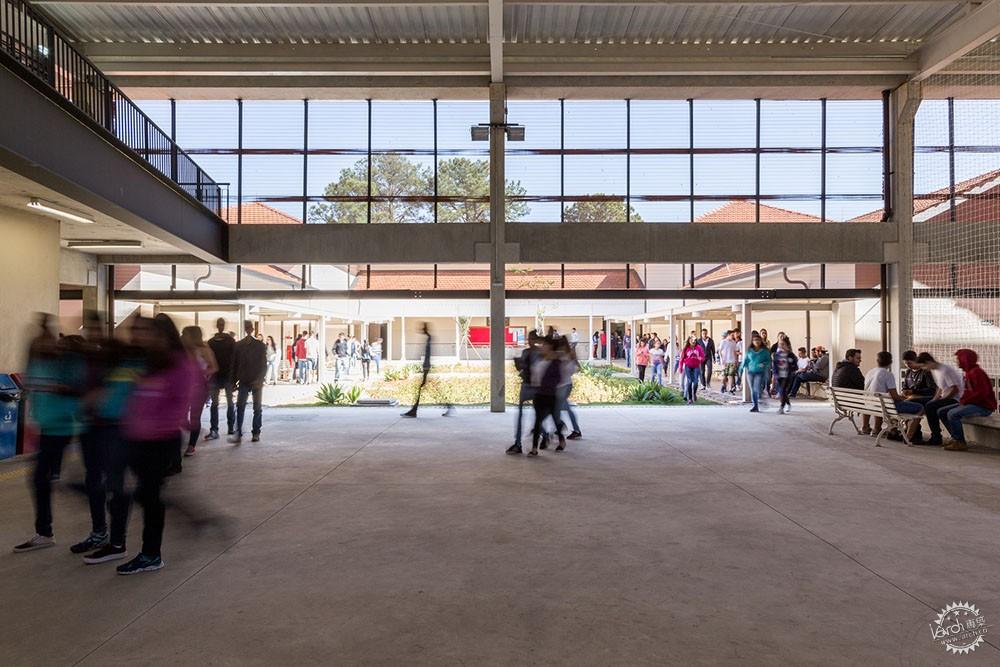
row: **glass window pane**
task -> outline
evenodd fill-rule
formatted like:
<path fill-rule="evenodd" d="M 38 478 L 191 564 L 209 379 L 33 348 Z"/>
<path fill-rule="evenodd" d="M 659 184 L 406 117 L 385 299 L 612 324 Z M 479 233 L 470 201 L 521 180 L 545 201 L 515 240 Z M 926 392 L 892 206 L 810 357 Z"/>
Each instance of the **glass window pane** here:
<path fill-rule="evenodd" d="M 822 144 L 822 106 L 820 101 L 780 101 L 762 100 L 761 105 L 761 147 L 766 148 L 774 147 L 779 148 L 819 148 Z"/>
<path fill-rule="evenodd" d="M 756 109 L 755 102 L 751 100 L 695 100 L 694 105 L 694 144 L 696 148 L 754 148 L 756 144 Z"/>

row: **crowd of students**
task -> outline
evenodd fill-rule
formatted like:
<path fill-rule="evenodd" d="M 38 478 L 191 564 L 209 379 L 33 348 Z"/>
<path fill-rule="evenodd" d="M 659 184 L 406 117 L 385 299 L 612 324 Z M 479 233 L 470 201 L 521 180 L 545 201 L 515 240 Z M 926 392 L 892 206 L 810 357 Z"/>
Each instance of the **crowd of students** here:
<path fill-rule="evenodd" d="M 540 451 L 548 448 L 550 435 L 554 433 L 558 440 L 557 452 L 565 451 L 567 440 L 582 438 L 582 434 L 577 417 L 569 401 L 573 385 L 573 376 L 580 367 L 572 344 L 568 338 L 558 335 L 551 328 L 548 335 L 542 336 L 535 330 L 529 331 L 527 345 L 515 362 L 515 367 L 522 380 L 519 396 L 515 432 L 515 442 L 506 450 L 507 454 L 517 455 L 522 453 L 522 423 L 525 404 L 531 402 L 534 410 L 534 424 L 532 430 L 532 447 L 527 455 L 536 457 Z M 564 434 L 567 429 L 562 417 L 563 411 L 568 414 L 572 429 L 569 434 Z M 550 432 L 546 424 L 547 420 L 552 420 L 554 428 Z"/>
<path fill-rule="evenodd" d="M 967 417 L 988 416 L 997 410 L 997 399 L 989 375 L 979 366 L 977 352 L 963 347 L 954 353 L 958 368 L 939 361 L 927 352 L 906 351 L 901 358 L 906 369 L 899 383 L 892 369 L 893 359 L 891 353 L 884 351 L 877 354 L 877 365 L 865 374 L 860 371 L 862 352 L 857 349 L 848 350 L 843 361 L 837 363 L 831 381 L 831 386 L 863 390 L 867 392 L 885 394 L 891 397 L 899 413 L 924 417 L 930 430 L 928 439 L 923 436 L 921 419 L 910 419 L 907 436 L 914 444 L 941 446 L 950 451 L 964 451 L 968 449 L 962 419 Z M 867 435 L 878 436 L 882 426 L 882 418 L 871 419 L 865 414 L 862 424 L 862 432 Z M 944 444 L 942 428 L 948 432 L 952 439 L 950 443 Z M 902 434 L 889 432 L 886 437 L 902 440 Z"/>
<path fill-rule="evenodd" d="M 374 363 L 376 375 L 380 372 L 383 350 L 383 342 L 380 337 L 369 343 L 367 339 L 358 340 L 355 336 L 340 333 L 329 351 L 334 363 L 335 381 L 339 381 L 342 377 L 353 373 L 360 368 L 363 381 L 370 377 L 371 367 Z M 287 346 L 286 358 L 291 369 L 291 381 L 298 384 L 311 384 L 319 381 L 320 356 L 321 348 L 318 334 L 310 331 L 304 331 L 296 336 Z M 279 363 L 277 359 L 273 371 L 269 365 L 269 377 L 275 378 Z M 276 378 L 271 382 L 276 385 Z"/>
<path fill-rule="evenodd" d="M 58 338 L 52 331 L 49 316 L 42 316 L 30 348 L 24 378 L 32 421 L 38 429 L 38 449 L 32 481 L 35 516 L 34 536 L 13 548 L 18 553 L 53 547 L 52 484 L 59 476 L 64 452 L 74 439 L 79 439 L 85 471 L 84 485 L 91 516 L 90 535 L 70 547 L 71 553 L 80 554 L 88 565 L 126 558 L 126 527 L 133 497 L 143 508 L 142 548 L 132 559 L 116 568 L 119 574 L 127 575 L 163 568 L 161 550 L 166 508 L 159 495 L 165 477 L 182 472 L 182 454 L 195 454 L 206 397 L 211 397 L 211 426 L 205 440 L 218 438 L 219 391 L 226 392 L 228 429 L 234 444 L 241 443 L 247 399 L 253 397 L 252 440 L 259 440 L 261 429 L 261 390 L 267 370 L 266 345 L 255 336 L 252 322 L 245 322 L 245 336 L 239 341 L 225 330 L 225 320 L 217 321 L 218 333 L 206 343 L 199 327 L 187 327 L 181 333 L 167 314 L 133 319 L 127 341 L 106 337 L 100 321 L 88 313 L 83 334 Z M 129 468 L 137 480 L 133 491 L 124 481 Z"/>

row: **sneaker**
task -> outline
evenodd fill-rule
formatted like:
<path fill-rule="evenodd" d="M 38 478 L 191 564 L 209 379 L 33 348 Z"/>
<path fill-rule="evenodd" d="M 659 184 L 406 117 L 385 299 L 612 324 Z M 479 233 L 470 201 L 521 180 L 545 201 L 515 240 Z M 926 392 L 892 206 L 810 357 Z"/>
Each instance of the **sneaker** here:
<path fill-rule="evenodd" d="M 260 440 L 260 435 L 258 434 L 253 434 L 251 440 L 253 442 L 259 442 Z"/>
<path fill-rule="evenodd" d="M 196 454 L 196 450 L 195 446 L 193 446 L 189 445 L 186 449 L 184 453 L 185 458 L 186 457 L 190 457 L 195 455 Z"/>
<path fill-rule="evenodd" d="M 567 437 L 568 440 L 572 440 L 579 439 L 582 437 L 582 433 L 579 431 L 572 431 Z"/>
<path fill-rule="evenodd" d="M 238 445 L 242 443 L 242 435 L 235 434 L 228 437 L 228 442 L 233 444 Z"/>
<path fill-rule="evenodd" d="M 448 406 L 442 416 L 447 417 L 455 416 L 456 412 L 453 406 Z"/>
<path fill-rule="evenodd" d="M 99 549 L 108 543 L 109 537 L 108 533 L 97 534 L 92 532 L 86 539 L 71 546 L 70 551 L 74 554 L 81 554 Z"/>
<path fill-rule="evenodd" d="M 538 456 L 538 449 L 534 447 L 529 451 L 528 456 Z"/>
<path fill-rule="evenodd" d="M 560 452 L 565 450 L 566 444 L 566 439 L 560 432 L 559 436 L 559 445 L 557 446 L 555 451 Z"/>
<path fill-rule="evenodd" d="M 227 435 L 235 435 L 236 433 L 235 429 L 231 427 L 230 427 L 227 432 Z"/>
<path fill-rule="evenodd" d="M 116 546 L 108 543 L 95 551 L 83 557 L 83 562 L 89 565 L 103 563 L 113 560 L 124 559 L 127 554 L 126 546 Z"/>
<path fill-rule="evenodd" d="M 948 451 L 968 451 L 968 446 L 965 442 L 954 440 L 948 444 L 944 446 L 944 449 Z"/>
<path fill-rule="evenodd" d="M 31 551 L 51 547 L 55 545 L 55 539 L 51 536 L 43 536 L 37 534 L 27 541 L 13 547 L 13 551 L 16 553 Z"/>
<path fill-rule="evenodd" d="M 150 557 L 140 552 L 136 557 L 124 564 L 117 567 L 116 570 L 119 575 L 129 575 L 161 569 L 164 565 L 161 557 Z"/>
<path fill-rule="evenodd" d="M 208 434 L 205 436 L 204 440 L 208 441 L 209 440 L 214 440 L 220 437 L 218 430 L 210 430 Z"/>
<path fill-rule="evenodd" d="M 933 435 L 925 442 L 929 446 L 942 446 L 943 442 L 943 439 L 941 435 Z"/>
<path fill-rule="evenodd" d="M 506 454 L 513 455 L 518 455 L 523 452 L 521 444 L 515 444 L 506 449 Z"/>
<path fill-rule="evenodd" d="M 402 417 L 412 418 L 416 418 L 417 414 L 415 410 L 411 410 L 401 414 Z"/>
<path fill-rule="evenodd" d="M 757 407 L 752 407 L 748 412 L 755 413 L 759 412 L 759 408 Z"/>

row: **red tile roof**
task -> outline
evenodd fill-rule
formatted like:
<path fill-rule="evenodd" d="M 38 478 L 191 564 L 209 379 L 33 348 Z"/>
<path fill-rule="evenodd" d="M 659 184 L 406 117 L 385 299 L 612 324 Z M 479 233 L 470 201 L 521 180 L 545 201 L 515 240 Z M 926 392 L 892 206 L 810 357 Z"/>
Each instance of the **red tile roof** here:
<path fill-rule="evenodd" d="M 929 193 L 916 193 L 914 200 L 914 215 L 918 216 L 936 206 L 947 203 L 951 189 L 946 187 Z M 1000 181 L 1000 170 L 996 170 L 956 183 L 955 189 L 957 198 L 988 185 L 993 181 Z M 956 205 L 958 209 L 965 204 L 969 204 L 970 214 L 972 207 L 976 209 L 975 218 L 956 216 L 956 220 L 971 219 L 977 219 L 982 220 L 984 215 L 989 215 L 989 211 L 982 211 L 981 207 L 992 207 L 993 215 L 1000 213 L 1000 201 L 991 199 L 984 200 L 966 199 Z M 847 222 L 881 222 L 883 215 L 883 209 L 878 209 L 851 219 Z M 946 210 L 930 218 L 931 221 L 946 220 L 950 219 L 950 211 Z M 997 194 L 1000 183 L 996 183 L 986 191 L 992 194 Z"/>
<path fill-rule="evenodd" d="M 756 219 L 756 205 L 754 201 L 748 200 L 734 200 L 696 219 L 695 223 L 753 223 Z M 820 222 L 818 217 L 765 204 L 760 204 L 760 223 L 787 223 Z"/>
<path fill-rule="evenodd" d="M 221 218 L 231 224 L 237 224 L 238 219 L 241 224 L 303 224 L 302 220 L 261 202 L 247 202 L 242 205 L 242 216 L 238 218 L 238 206 L 233 206 L 222 209 Z"/>

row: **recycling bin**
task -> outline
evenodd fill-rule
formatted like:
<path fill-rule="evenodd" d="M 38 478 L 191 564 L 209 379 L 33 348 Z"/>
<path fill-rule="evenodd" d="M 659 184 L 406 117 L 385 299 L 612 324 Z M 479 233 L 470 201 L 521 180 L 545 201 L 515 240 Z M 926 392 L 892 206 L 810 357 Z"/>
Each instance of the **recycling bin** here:
<path fill-rule="evenodd" d="M 12 457 L 17 453 L 18 437 L 18 430 L 22 393 L 21 389 L 9 374 L 0 374 L 0 460 Z"/>

